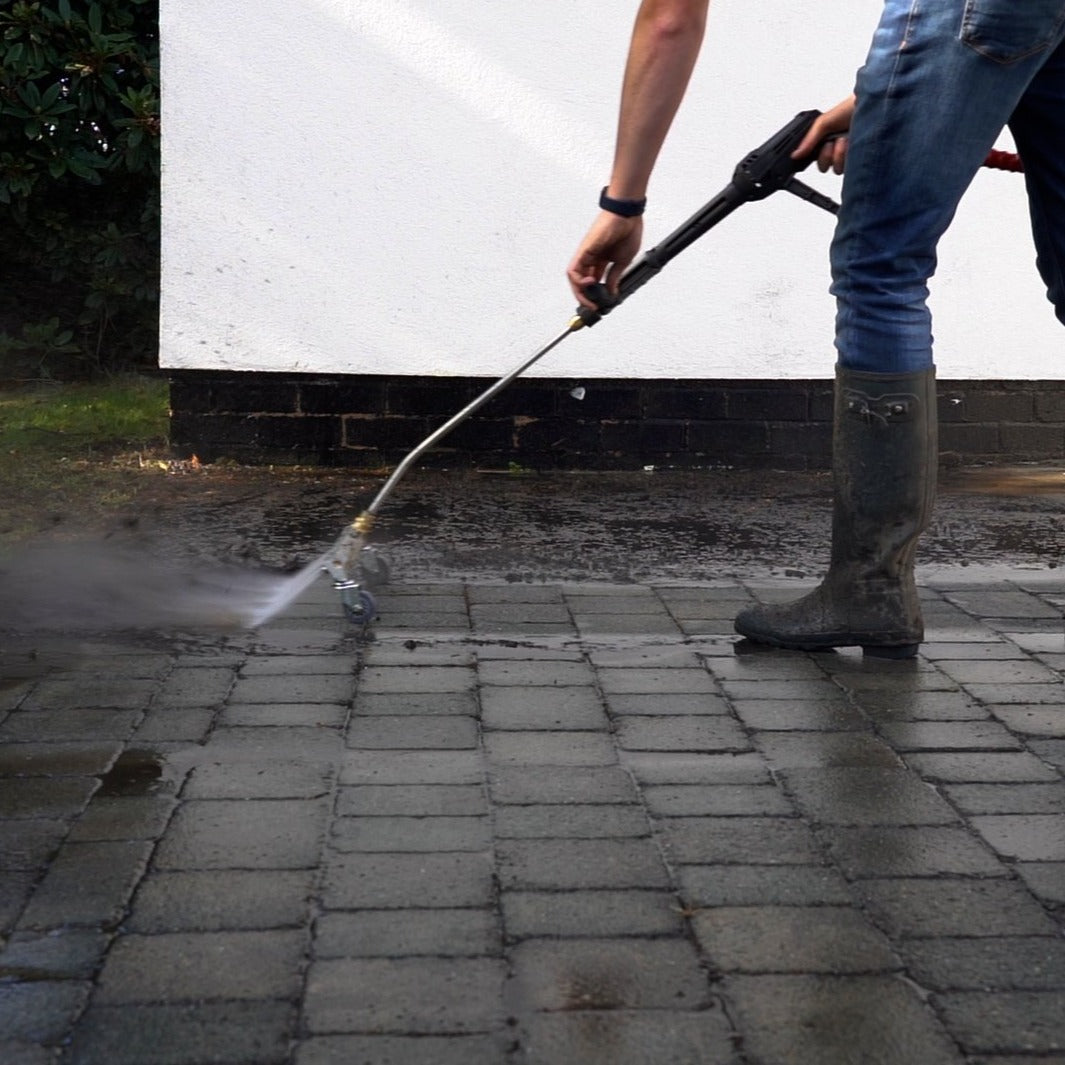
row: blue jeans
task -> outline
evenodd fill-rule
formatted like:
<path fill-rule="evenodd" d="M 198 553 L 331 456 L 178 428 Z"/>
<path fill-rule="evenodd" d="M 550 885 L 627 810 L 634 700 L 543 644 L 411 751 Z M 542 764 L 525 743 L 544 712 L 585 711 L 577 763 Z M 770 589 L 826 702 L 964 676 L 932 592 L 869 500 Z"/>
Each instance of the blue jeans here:
<path fill-rule="evenodd" d="M 1009 125 L 1023 160 L 1039 269 L 1058 317 L 1065 324 L 1065 0 L 886 0 L 882 18 L 856 83 L 857 103 L 848 149 L 841 210 L 831 252 L 833 292 L 837 299 L 837 347 L 841 366 L 870 372 L 901 373 L 923 370 L 933 365 L 927 281 L 935 271 L 937 243 L 955 215 L 957 205 L 1004 126 Z"/>

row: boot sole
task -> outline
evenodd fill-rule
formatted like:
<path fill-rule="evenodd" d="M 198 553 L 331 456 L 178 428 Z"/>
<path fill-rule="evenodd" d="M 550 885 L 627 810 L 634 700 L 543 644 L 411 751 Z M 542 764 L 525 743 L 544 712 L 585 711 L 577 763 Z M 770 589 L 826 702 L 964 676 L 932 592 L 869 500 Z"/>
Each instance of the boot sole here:
<path fill-rule="evenodd" d="M 737 627 L 736 631 L 753 642 L 764 644 L 778 648 L 811 652 L 835 650 L 835 648 L 855 646 L 860 647 L 864 654 L 871 657 L 898 660 L 912 658 L 918 653 L 919 642 L 886 643 L 870 641 L 865 641 L 850 634 L 840 634 L 833 636 L 814 637 L 807 640 L 799 639 L 782 639 L 763 634 L 755 634 L 743 631 Z"/>

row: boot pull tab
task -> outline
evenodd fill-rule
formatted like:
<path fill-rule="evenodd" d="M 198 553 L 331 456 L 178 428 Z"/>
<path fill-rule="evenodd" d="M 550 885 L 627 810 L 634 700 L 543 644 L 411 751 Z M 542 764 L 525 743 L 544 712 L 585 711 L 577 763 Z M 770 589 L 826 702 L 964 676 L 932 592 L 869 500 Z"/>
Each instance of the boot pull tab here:
<path fill-rule="evenodd" d="M 844 405 L 847 412 L 861 418 L 866 422 L 875 421 L 886 426 L 914 420 L 920 401 L 916 395 L 907 393 L 888 394 L 874 397 L 857 390 L 845 390 L 844 395 Z"/>

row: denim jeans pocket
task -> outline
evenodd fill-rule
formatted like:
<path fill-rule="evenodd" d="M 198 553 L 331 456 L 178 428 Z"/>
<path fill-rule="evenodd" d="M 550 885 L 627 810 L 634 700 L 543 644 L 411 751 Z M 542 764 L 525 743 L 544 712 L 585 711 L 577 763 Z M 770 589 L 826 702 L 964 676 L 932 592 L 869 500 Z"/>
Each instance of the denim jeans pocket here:
<path fill-rule="evenodd" d="M 1010 63 L 1037 54 L 1059 40 L 1065 20 L 1065 0 L 966 0 L 960 37 L 963 42 L 977 52 L 999 63 Z"/>

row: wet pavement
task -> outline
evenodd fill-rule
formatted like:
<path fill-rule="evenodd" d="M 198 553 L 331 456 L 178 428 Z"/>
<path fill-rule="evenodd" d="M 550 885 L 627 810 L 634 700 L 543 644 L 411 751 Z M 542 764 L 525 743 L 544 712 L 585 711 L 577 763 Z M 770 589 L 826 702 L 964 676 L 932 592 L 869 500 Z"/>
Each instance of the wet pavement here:
<path fill-rule="evenodd" d="M 809 585 L 823 551 L 825 482 L 792 480 L 790 492 L 703 492 L 621 479 L 616 507 L 586 497 L 582 479 L 491 479 L 441 478 L 398 508 L 401 520 L 381 534 L 393 556 L 394 581 L 379 593 L 380 618 L 364 640 L 339 617 L 335 594 L 324 580 L 255 632 L 15 632 L 0 634 L 0 1056 L 3 1065 L 599 1065 L 908 1065 L 1065 1063 L 1065 572 L 1059 570 L 1062 496 L 943 500 L 919 570 L 928 638 L 915 662 L 864 661 L 860 654 L 756 651 L 733 637 L 732 616 L 751 600 L 789 597 Z M 194 508 L 167 517 L 171 537 L 219 545 L 246 517 L 268 562 L 316 544 L 322 526 L 347 516 L 339 487 L 316 487 L 284 505 L 251 500 L 214 516 Z"/>

